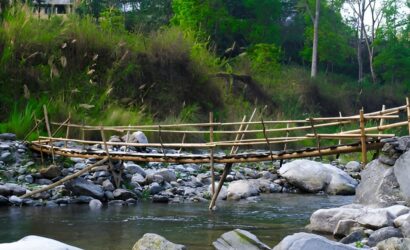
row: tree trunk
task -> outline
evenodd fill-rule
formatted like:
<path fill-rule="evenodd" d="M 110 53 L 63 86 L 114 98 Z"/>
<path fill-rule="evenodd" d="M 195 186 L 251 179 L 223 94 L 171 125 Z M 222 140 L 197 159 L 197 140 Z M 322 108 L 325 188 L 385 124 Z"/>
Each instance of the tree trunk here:
<path fill-rule="evenodd" d="M 357 39 L 357 52 L 358 70 L 358 82 L 362 82 L 363 80 L 363 66 L 362 51 L 362 47 L 363 31 L 361 23 L 362 21 L 360 16 L 358 19 L 358 25 L 357 30 L 358 34 Z"/>
<path fill-rule="evenodd" d="M 317 76 L 318 53 L 318 36 L 319 30 L 318 32 L 319 27 L 319 23 L 320 5 L 320 0 L 316 0 L 316 4 L 314 20 L 313 27 L 314 25 L 314 34 L 313 39 L 312 56 L 311 73 L 311 77 L 313 78 Z"/>

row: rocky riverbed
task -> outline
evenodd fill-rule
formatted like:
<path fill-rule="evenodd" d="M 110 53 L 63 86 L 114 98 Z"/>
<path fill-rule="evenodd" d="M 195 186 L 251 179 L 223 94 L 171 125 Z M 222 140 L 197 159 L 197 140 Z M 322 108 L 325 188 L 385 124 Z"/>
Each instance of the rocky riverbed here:
<path fill-rule="evenodd" d="M 324 235 L 333 235 L 334 241 L 319 235 L 308 233 L 298 233 L 284 238 L 274 249 L 355 249 L 362 248 L 387 249 L 410 249 L 410 207 L 410 185 L 408 179 L 410 175 L 410 137 L 388 139 L 379 158 L 369 163 L 360 174 L 361 167 L 359 163 L 353 162 L 343 165 L 334 162 L 327 164 L 310 160 L 297 160 L 285 162 L 280 169 L 278 164 L 237 164 L 228 176 L 226 184 L 223 188 L 219 199 L 257 201 L 259 193 L 277 193 L 281 192 L 300 193 L 304 192 L 337 195 L 357 194 L 354 204 L 334 208 L 318 210 L 312 214 L 307 230 Z M 90 172 L 48 191 L 23 199 L 18 197 L 28 192 L 53 183 L 84 168 L 96 160 L 74 158 L 69 159 L 57 157 L 56 164 L 38 168 L 39 157 L 11 134 L 0 134 L 0 205 L 27 206 L 46 206 L 50 207 L 81 203 L 88 204 L 94 210 L 106 205 L 111 206 L 137 205 L 140 198 L 162 203 L 207 202 L 210 198 L 210 173 L 208 165 L 151 163 L 145 164 L 138 164 L 134 162 L 115 162 L 123 168 L 121 186 L 115 187 L 115 181 L 107 166 L 98 166 Z M 224 234 L 212 244 L 217 249 L 271 249 L 255 236 L 243 230 L 235 230 Z M 152 249 L 150 244 L 165 244 L 163 249 L 184 249 L 183 246 L 169 242 L 160 236 L 147 235 L 135 244 L 134 249 Z M 218 181 L 224 165 L 216 165 Z"/>
<path fill-rule="evenodd" d="M 29 198 L 18 198 L 23 194 L 48 185 L 77 172 L 97 161 L 92 159 L 68 158 L 56 156 L 55 164 L 51 164 L 51 160 L 47 158 L 48 164 L 40 167 L 41 163 L 38 153 L 31 152 L 23 142 L 16 140 L 14 134 L 0 134 L 0 205 L 33 206 L 63 206 L 69 204 L 84 203 L 96 208 L 101 207 L 103 203 L 119 206 L 137 204 L 138 199 L 149 199 L 154 202 L 165 203 L 196 202 L 207 202 L 211 197 L 211 175 L 208 165 L 186 164 L 169 164 L 152 162 L 145 164 L 140 164 L 133 162 L 114 162 L 115 166 L 123 169 L 120 186 L 116 187 L 114 178 L 107 166 L 98 166 L 81 176 L 51 190 L 36 194 Z M 332 194 L 354 194 L 358 181 L 351 176 L 357 178 L 360 166 L 356 161 L 343 166 L 334 161 L 333 165 L 307 160 L 297 160 L 286 164 L 279 170 L 279 163 L 237 164 L 227 177 L 227 185 L 223 187 L 219 198 L 231 200 L 250 199 L 256 199 L 260 193 L 272 193 L 287 192 L 291 193 L 310 192 L 320 192 Z M 225 165 L 216 165 L 216 181 L 218 181 Z M 340 169 L 348 170 L 349 174 Z M 110 140 L 119 139 L 114 137 Z M 153 151 L 157 149 L 146 149 Z"/>

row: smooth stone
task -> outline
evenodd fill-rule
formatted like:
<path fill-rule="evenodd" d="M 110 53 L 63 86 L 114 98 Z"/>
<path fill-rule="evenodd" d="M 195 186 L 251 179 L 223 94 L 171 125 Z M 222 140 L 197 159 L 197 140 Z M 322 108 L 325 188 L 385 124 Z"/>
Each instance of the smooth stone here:
<path fill-rule="evenodd" d="M 356 180 L 351 177 L 345 172 L 332 165 L 308 160 L 296 160 L 285 164 L 279 169 L 279 174 L 285 178 L 291 184 L 307 192 L 315 193 L 320 191 L 324 191 L 329 194 L 339 194 L 344 195 L 355 194 L 355 189 L 358 184 Z"/>
<path fill-rule="evenodd" d="M 14 205 L 19 206 L 22 204 L 23 200 L 20 198 L 14 195 L 13 195 L 9 197 L 9 202 Z"/>
<path fill-rule="evenodd" d="M 339 242 L 345 244 L 349 244 L 357 242 L 362 240 L 365 236 L 363 230 L 357 230 L 351 233 L 347 236 L 340 240 Z"/>
<path fill-rule="evenodd" d="M 252 182 L 249 180 L 238 180 L 230 183 L 227 189 L 227 199 L 230 200 L 236 200 L 245 199 L 251 196 L 259 195 L 259 191 L 254 182 Z"/>
<path fill-rule="evenodd" d="M 92 199 L 89 203 L 90 210 L 91 209 L 100 209 L 103 205 L 101 201 L 96 199 Z"/>
<path fill-rule="evenodd" d="M 400 230 L 401 229 L 399 229 L 392 227 L 386 227 L 375 231 L 369 236 L 368 245 L 372 247 L 375 246 L 381 241 L 385 240 L 389 238 L 396 237 L 400 238 L 404 236 L 402 234 Z"/>
<path fill-rule="evenodd" d="M 93 200 L 93 197 L 89 196 L 88 196 L 83 195 L 79 196 L 73 199 L 73 203 L 82 204 L 89 204 L 90 201 Z"/>
<path fill-rule="evenodd" d="M 410 213 L 408 214 L 404 214 L 400 216 L 397 217 L 394 221 L 394 223 L 393 221 L 395 227 L 401 227 L 408 218 L 409 218 L 410 214 Z"/>
<path fill-rule="evenodd" d="M 151 195 L 153 195 L 157 194 L 165 189 L 157 183 L 155 182 L 151 184 L 150 184 L 148 188 Z"/>
<path fill-rule="evenodd" d="M 157 194 L 152 197 L 152 202 L 157 203 L 168 203 L 170 200 L 168 196 L 166 196 Z"/>
<path fill-rule="evenodd" d="M 85 195 L 90 196 L 97 199 L 102 199 L 104 196 L 104 192 L 102 186 L 96 185 L 84 179 L 84 178 L 79 177 L 77 178 L 64 184 L 66 188 L 67 189 L 76 195 Z"/>
<path fill-rule="evenodd" d="M 169 241 L 163 237 L 159 235 L 151 233 L 147 233 L 143 235 L 143 237 L 136 242 L 133 247 L 132 250 L 186 250 L 186 247 L 182 245 L 176 244 Z"/>
<path fill-rule="evenodd" d="M 140 131 L 136 131 L 138 132 L 133 132 L 132 134 L 128 136 L 126 135 L 121 138 L 124 142 L 132 143 L 136 143 L 147 144 L 148 142 L 148 140 L 144 133 Z"/>
<path fill-rule="evenodd" d="M 223 200 L 227 199 L 227 189 L 224 185 L 223 187 L 222 185 L 221 190 L 218 196 L 219 201 L 220 200 Z M 207 190 L 209 194 L 212 194 L 212 185 L 209 185 L 208 189 Z M 219 184 L 219 182 L 215 182 L 215 188 L 216 190 Z"/>
<path fill-rule="evenodd" d="M 102 186 L 105 192 L 106 191 L 111 191 L 111 192 L 115 190 L 115 188 L 113 184 L 110 180 L 106 179 L 108 180 L 103 181 Z"/>
<path fill-rule="evenodd" d="M 35 182 L 36 184 L 41 185 L 49 185 L 53 183 L 51 180 L 42 178 L 40 179 L 36 179 Z"/>
<path fill-rule="evenodd" d="M 271 250 L 358 250 L 358 248 L 329 240 L 322 236 L 306 233 L 297 233 L 286 237 L 276 246 Z"/>
<path fill-rule="evenodd" d="M 146 173 L 144 169 L 140 166 L 132 162 L 128 162 L 124 164 L 125 172 L 130 174 L 133 175 L 137 173 L 144 177 L 144 178 L 146 177 Z"/>
<path fill-rule="evenodd" d="M 140 174 L 138 173 L 134 173 L 136 174 L 132 175 L 131 179 L 131 183 L 140 185 L 144 183 L 145 182 L 145 178 Z"/>
<path fill-rule="evenodd" d="M 319 232 L 332 234 L 338 223 L 342 220 L 352 220 L 356 221 L 358 217 L 359 217 L 365 213 L 360 209 L 339 207 L 341 208 L 320 209 L 316 211 L 311 215 L 310 219 L 310 223 L 307 227 L 311 230 L 315 232 Z"/>
<path fill-rule="evenodd" d="M 58 207 L 59 206 L 56 202 L 52 201 L 47 201 L 45 205 L 47 207 Z"/>
<path fill-rule="evenodd" d="M 169 182 L 175 181 L 177 180 L 176 175 L 174 171 L 170 169 L 164 169 L 162 170 L 161 170 L 155 173 L 155 175 L 159 175 L 162 176 L 164 181 Z"/>
<path fill-rule="evenodd" d="M 378 229 L 383 227 L 392 226 L 395 217 L 386 209 L 369 209 L 361 216 L 357 219 L 358 223 L 368 228 L 374 229 Z"/>
<path fill-rule="evenodd" d="M 126 202 L 122 200 L 112 200 L 108 202 L 108 206 L 125 206 L 126 204 Z"/>
<path fill-rule="evenodd" d="M 6 243 L 0 244 L 0 250 L 18 250 L 22 249 L 39 250 L 80 250 L 82 249 L 72 246 L 68 245 L 64 243 L 51 239 L 43 237 L 31 235 L 23 238 L 18 241 L 10 243 Z"/>
<path fill-rule="evenodd" d="M 132 198 L 136 198 L 136 194 L 128 190 L 124 189 L 115 189 L 113 192 L 114 199 L 125 200 Z"/>
<path fill-rule="evenodd" d="M 360 172 L 361 170 L 361 164 L 359 162 L 355 161 L 351 161 L 347 163 L 345 167 L 347 171 L 352 172 Z"/>
<path fill-rule="evenodd" d="M 394 167 L 394 173 L 397 179 L 398 184 L 399 184 L 402 197 L 409 203 L 410 203 L 410 184 L 409 180 L 410 172 L 410 151 L 408 151 L 401 155 L 395 163 Z"/>
<path fill-rule="evenodd" d="M 4 196 L 8 196 L 12 194 L 12 192 L 10 188 L 4 185 L 0 185 L 0 195 Z"/>
<path fill-rule="evenodd" d="M 129 205 L 135 205 L 139 202 L 137 200 L 133 198 L 130 198 L 126 200 L 126 203 Z"/>
<path fill-rule="evenodd" d="M 27 190 L 27 189 L 17 184 L 11 183 L 7 183 L 3 186 L 5 186 L 10 190 L 12 195 L 20 196 L 25 194 Z"/>
<path fill-rule="evenodd" d="M 270 250 L 270 247 L 263 243 L 254 235 L 247 231 L 239 229 L 234 230 L 230 231 L 223 234 L 215 241 L 214 240 L 213 245 L 216 250 L 229 250 L 233 249 L 238 250 Z"/>
<path fill-rule="evenodd" d="M 32 184 L 34 181 L 34 179 L 32 175 L 25 175 L 24 177 L 24 181 L 30 184 Z"/>

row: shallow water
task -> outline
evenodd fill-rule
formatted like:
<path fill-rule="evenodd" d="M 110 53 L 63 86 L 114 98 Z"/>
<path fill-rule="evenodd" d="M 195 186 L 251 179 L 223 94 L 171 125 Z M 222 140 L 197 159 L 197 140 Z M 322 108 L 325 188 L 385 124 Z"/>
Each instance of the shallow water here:
<path fill-rule="evenodd" d="M 234 202 L 218 201 L 218 211 L 209 213 L 207 203 L 159 204 L 147 202 L 141 202 L 137 206 L 125 207 L 106 207 L 98 211 L 91 211 L 87 205 L 74 205 L 56 208 L 30 207 L 17 208 L 13 207 L 0 208 L 0 243 L 15 241 L 27 235 L 39 235 L 55 239 L 81 248 L 94 250 L 123 249 L 131 249 L 134 243 L 145 233 L 157 233 L 174 242 L 186 245 L 190 249 L 213 249 L 211 244 L 223 233 L 236 228 L 248 230 L 258 236 L 263 242 L 272 247 L 286 235 L 304 230 L 304 226 L 308 223 L 311 213 L 320 208 L 326 208 L 339 206 L 353 202 L 353 196 L 340 196 L 284 194 L 261 195 L 261 199 L 258 203 L 244 202 Z"/>

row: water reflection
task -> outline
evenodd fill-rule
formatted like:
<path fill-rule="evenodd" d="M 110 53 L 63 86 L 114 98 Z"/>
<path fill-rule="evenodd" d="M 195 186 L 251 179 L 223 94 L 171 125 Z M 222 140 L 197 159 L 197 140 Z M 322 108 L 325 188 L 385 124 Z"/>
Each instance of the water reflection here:
<path fill-rule="evenodd" d="M 0 208 L 0 242 L 8 242 L 17 240 L 27 235 L 33 234 L 53 238 L 86 249 L 98 249 L 102 250 L 115 249 L 131 249 L 133 244 L 145 233 L 150 232 L 159 234 L 176 243 L 184 244 L 190 249 L 213 249 L 211 245 L 222 233 L 237 228 L 248 230 L 255 234 L 268 245 L 273 246 L 286 235 L 303 230 L 312 212 L 318 209 L 338 206 L 351 203 L 354 197 L 347 196 L 304 195 L 285 194 L 261 195 L 261 201 L 253 203 L 243 201 L 239 202 L 219 202 L 217 212 L 209 212 L 205 203 L 193 203 L 167 205 L 144 202 L 132 207 L 106 207 L 101 210 L 91 210 L 86 206 L 70 206 L 55 208 L 30 207 L 16 208 Z"/>

